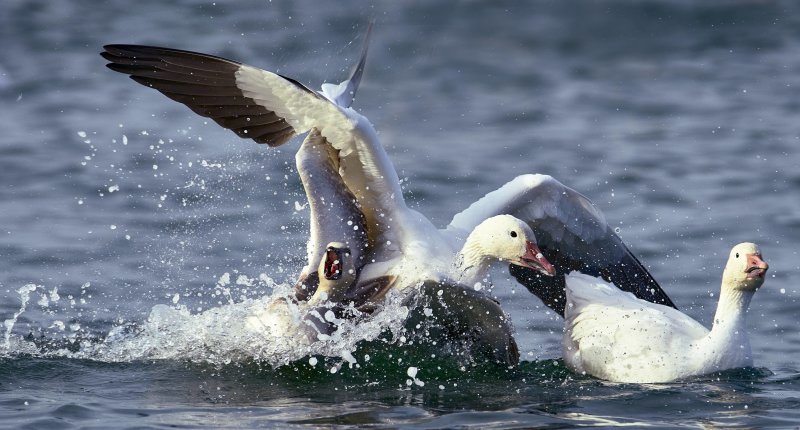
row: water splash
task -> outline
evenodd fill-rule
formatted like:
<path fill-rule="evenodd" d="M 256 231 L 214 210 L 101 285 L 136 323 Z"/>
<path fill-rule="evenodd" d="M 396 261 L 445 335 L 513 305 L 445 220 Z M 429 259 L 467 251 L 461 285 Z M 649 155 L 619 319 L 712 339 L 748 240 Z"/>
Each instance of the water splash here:
<path fill-rule="evenodd" d="M 14 313 L 13 317 L 4 321 L 4 324 L 6 329 L 4 343 L 4 351 L 7 352 L 11 350 L 11 335 L 13 328 L 19 317 L 21 315 L 25 312 L 27 305 L 30 299 L 30 293 L 42 287 L 34 284 L 27 284 L 16 291 L 19 293 L 21 300 L 21 305 L 18 311 Z"/>
<path fill-rule="evenodd" d="M 255 299 L 246 299 L 193 314 L 184 304 L 160 305 L 153 306 L 146 321 L 131 323 L 118 322 L 105 334 L 93 334 L 82 328 L 77 336 L 72 335 L 64 340 L 36 338 L 12 333 L 15 322 L 25 312 L 31 293 L 44 287 L 32 284 L 26 285 L 18 290 L 22 304 L 13 317 L 5 321 L 6 328 L 4 353 L 9 355 L 28 354 L 40 356 L 85 359 L 107 362 L 129 362 L 145 360 L 179 360 L 221 365 L 239 362 L 257 362 L 276 367 L 309 357 L 320 356 L 335 359 L 325 361 L 334 373 L 344 365 L 359 367 L 355 353 L 360 343 L 387 336 L 391 341 L 402 338 L 403 325 L 409 316 L 409 309 L 404 303 L 404 296 L 399 293 L 389 293 L 382 312 L 350 320 L 337 320 L 338 329 L 331 334 L 322 334 L 312 331 L 307 317 L 320 317 L 320 311 L 306 309 L 302 305 L 276 306 L 276 303 L 291 303 L 292 287 L 287 284 L 276 284 L 269 277 L 263 276 L 259 278 L 260 287 L 272 288 L 271 294 Z"/>

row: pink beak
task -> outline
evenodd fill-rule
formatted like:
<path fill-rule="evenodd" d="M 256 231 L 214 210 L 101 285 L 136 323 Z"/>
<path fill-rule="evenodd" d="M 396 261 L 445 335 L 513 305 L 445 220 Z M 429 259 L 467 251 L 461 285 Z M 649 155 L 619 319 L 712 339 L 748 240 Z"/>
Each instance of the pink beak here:
<path fill-rule="evenodd" d="M 526 240 L 526 253 L 517 260 L 512 262 L 514 264 L 532 269 L 540 272 L 548 276 L 553 276 L 557 273 L 555 267 L 548 261 L 535 243 Z"/>
<path fill-rule="evenodd" d="M 769 267 L 769 265 L 761 259 L 761 256 L 756 254 L 747 254 L 747 267 L 745 271 L 748 275 L 747 277 L 751 279 L 754 278 L 763 278 L 765 274 Z"/>

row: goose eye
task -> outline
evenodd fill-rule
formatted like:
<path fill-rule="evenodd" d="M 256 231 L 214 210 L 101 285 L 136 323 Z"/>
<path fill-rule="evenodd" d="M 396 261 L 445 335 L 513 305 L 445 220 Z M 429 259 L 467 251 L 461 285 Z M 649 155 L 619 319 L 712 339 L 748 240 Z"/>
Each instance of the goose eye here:
<path fill-rule="evenodd" d="M 515 231 L 511 231 L 510 234 L 510 236 L 515 238 L 516 236 L 517 238 L 517 232 Z"/>
<path fill-rule="evenodd" d="M 736 253 L 735 256 L 735 258 L 739 258 L 739 253 Z"/>

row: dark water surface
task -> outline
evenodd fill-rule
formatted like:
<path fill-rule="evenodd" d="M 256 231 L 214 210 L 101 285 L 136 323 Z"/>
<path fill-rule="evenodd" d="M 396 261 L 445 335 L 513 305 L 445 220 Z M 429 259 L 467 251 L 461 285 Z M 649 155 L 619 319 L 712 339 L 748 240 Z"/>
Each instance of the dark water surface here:
<path fill-rule="evenodd" d="M 797 308 L 800 262 L 800 4 L 790 1 L 391 2 L 336 2 L 84 1 L 4 0 L 0 5 L 0 316 L 6 323 L 0 345 L 0 428 L 189 428 L 314 427 L 497 428 L 603 426 L 795 428 L 800 424 L 800 339 Z M 681 309 L 710 326 L 722 269 L 729 247 L 741 241 L 758 241 L 771 268 L 768 280 L 753 301 L 748 319 L 756 366 L 667 385 L 610 384 L 570 373 L 559 360 L 562 322 L 498 270 L 493 292 L 513 319 L 524 362 L 514 369 L 465 363 L 404 344 L 390 334 L 369 333 L 352 351 L 359 365 L 351 367 L 340 356 L 293 359 L 291 345 L 256 345 L 263 355 L 249 357 L 233 326 L 243 310 L 293 280 L 303 264 L 307 226 L 302 190 L 293 168 L 294 144 L 273 151 L 242 140 L 161 95 L 107 70 L 97 52 L 107 43 L 155 44 L 217 54 L 292 76 L 312 86 L 343 78 L 359 51 L 360 37 L 370 16 L 377 21 L 369 61 L 356 105 L 375 125 L 400 174 L 409 203 L 443 227 L 453 214 L 520 173 L 548 173 L 592 198 Z M 408 375 L 409 366 L 419 368 L 415 382 Z"/>

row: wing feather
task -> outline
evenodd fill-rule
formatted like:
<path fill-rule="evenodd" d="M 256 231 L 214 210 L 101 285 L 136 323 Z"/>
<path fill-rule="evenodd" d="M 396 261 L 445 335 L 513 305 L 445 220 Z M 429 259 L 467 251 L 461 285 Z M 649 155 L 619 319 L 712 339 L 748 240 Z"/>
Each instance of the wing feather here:
<path fill-rule="evenodd" d="M 159 47 L 132 45 L 107 45 L 101 55 L 109 61 L 108 68 L 128 75 L 138 83 L 156 89 L 168 97 L 185 105 L 199 115 L 210 118 L 222 126 L 235 132 L 238 136 L 273 146 L 281 145 L 293 137 L 315 128 L 326 141 L 339 152 L 339 174 L 347 187 L 354 195 L 363 209 L 371 233 L 382 243 L 397 243 L 407 209 L 404 203 L 397 174 L 369 121 L 347 106 L 352 101 L 363 71 L 367 51 L 366 42 L 360 60 L 342 89 L 331 93 L 333 100 L 325 98 L 293 79 L 227 59 L 200 53 Z M 387 214 L 395 214 L 394 231 L 380 220 Z"/>
<path fill-rule="evenodd" d="M 210 118 L 222 126 L 232 130 L 240 137 L 275 146 L 283 144 L 296 134 L 305 130 L 297 131 L 287 123 L 285 117 L 276 115 L 275 111 L 247 96 L 237 82 L 238 72 L 245 66 L 235 61 L 200 53 L 159 47 L 132 45 L 107 45 L 101 55 L 110 62 L 107 67 L 115 71 L 129 75 L 134 81 L 157 90 L 168 97 L 185 105 L 199 115 Z M 319 98 L 315 93 L 295 81 L 272 74 L 272 84 L 288 85 L 313 98 Z"/>

